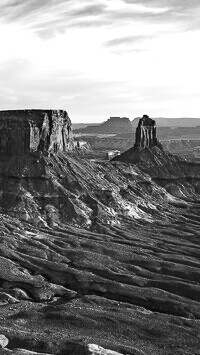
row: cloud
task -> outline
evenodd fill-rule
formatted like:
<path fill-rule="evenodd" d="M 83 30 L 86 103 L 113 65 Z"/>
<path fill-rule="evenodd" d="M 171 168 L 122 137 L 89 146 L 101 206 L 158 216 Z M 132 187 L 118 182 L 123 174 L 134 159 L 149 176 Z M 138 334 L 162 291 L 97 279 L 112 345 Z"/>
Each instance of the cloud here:
<path fill-rule="evenodd" d="M 198 46 L 200 32 L 186 30 L 199 28 L 200 1 L 174 0 L 14 0 L 0 0 L 0 43 L 1 49 L 0 64 L 0 103 L 1 109 L 12 108 L 66 108 L 72 117 L 72 121 L 91 120 L 95 119 L 103 120 L 112 115 L 132 116 L 142 114 L 144 110 L 153 115 L 180 115 L 187 114 L 198 115 L 199 109 L 199 104 L 198 100 L 200 75 L 199 71 L 200 53 Z"/>
<path fill-rule="evenodd" d="M 61 33 L 70 27 L 88 27 L 95 26 L 95 21 L 97 18 L 96 26 L 101 25 L 103 20 L 99 21 L 101 16 L 103 15 L 106 8 L 106 3 L 102 0 L 97 1 L 95 5 L 89 0 L 84 0 L 80 2 L 80 0 L 27 0 L 29 1 L 19 0 L 14 1 L 12 0 L 1 0 L 0 7 L 0 21 L 4 23 L 15 23 L 34 29 L 40 35 L 45 38 L 49 38 L 59 32 Z"/>
<path fill-rule="evenodd" d="M 156 9 L 168 8 L 172 10 L 173 11 L 178 12 L 176 11 L 184 12 L 189 10 L 193 11 L 195 9 L 200 7 L 199 0 L 193 0 L 191 4 L 191 0 L 161 0 L 163 1 L 157 0 L 123 0 L 124 2 L 125 3 L 131 5 L 139 4 L 144 6 L 148 8 L 158 8 Z"/>
<path fill-rule="evenodd" d="M 104 13 L 105 8 L 106 10 L 106 5 L 104 4 L 97 4 L 95 5 L 91 5 L 85 6 L 80 9 L 73 11 L 72 11 L 70 15 L 75 17 L 84 16 L 88 17 L 89 16 L 98 16 Z"/>
<path fill-rule="evenodd" d="M 192 27 L 196 28 L 196 21 L 200 13 L 200 4 L 199 0 L 193 0 L 191 3 L 191 0 L 140 0 L 123 0 L 123 3 L 129 7 L 129 11 L 124 10 L 121 15 L 121 19 L 132 20 L 135 18 L 138 19 L 150 20 L 153 22 L 157 22 L 163 23 L 163 21 L 176 24 L 180 24 L 185 25 L 186 28 L 190 27 L 191 29 Z M 136 13 L 134 8 L 136 5 L 143 6 L 143 12 L 139 13 Z M 133 8 L 131 11 L 131 7 Z"/>
<path fill-rule="evenodd" d="M 133 25 L 136 23 L 154 25 L 152 24 L 183 26 L 189 29 L 194 29 L 198 28 L 199 22 L 197 14 L 200 13 L 200 5 L 199 0 L 193 0 L 192 5 L 190 0 L 114 0 L 110 1 L 106 0 L 96 0 L 95 3 L 91 0 L 1 0 L 0 5 L 0 21 L 3 23 L 15 23 L 34 30 L 38 35 L 44 39 L 48 39 L 60 33 L 64 32 L 69 28 L 99 28 L 108 26 L 112 28 L 119 28 L 120 25 Z M 131 33 L 126 35 L 130 37 Z"/>
<path fill-rule="evenodd" d="M 184 26 L 189 29 L 194 29 L 198 28 L 199 22 L 198 18 L 200 14 L 200 4 L 199 0 L 193 0 L 191 5 L 191 0 L 114 0 L 110 1 L 106 0 L 96 0 L 95 3 L 91 0 L 1 0 L 0 5 L 0 21 L 4 23 L 16 23 L 29 28 L 34 29 L 37 34 L 46 40 L 59 33 L 63 33 L 67 29 L 73 27 L 87 28 L 94 27 L 98 28 L 103 26 L 118 27 L 122 24 L 124 25 L 138 22 L 151 24 L 169 25 L 171 24 Z"/>
<path fill-rule="evenodd" d="M 113 86 L 113 82 L 105 79 L 100 82 L 69 73 L 60 71 L 50 75 L 42 75 L 33 71 L 30 63 L 23 61 L 10 61 L 1 66 L 0 71 L 1 82 L 0 83 L 0 109 L 45 108 L 62 108 L 67 110 L 72 118 L 73 122 L 83 119 L 91 121 L 95 118 L 97 121 L 109 117 L 112 113 L 112 109 L 108 106 L 116 104 L 115 94 L 120 88 L 121 82 L 116 82 Z M 115 108 L 116 112 L 121 109 L 119 101 Z M 91 108 L 88 111 L 88 102 Z"/>
<path fill-rule="evenodd" d="M 8 0 L 9 1 L 5 1 L 1 2 L 0 7 L 1 18 L 4 18 L 6 22 L 7 21 L 20 20 L 20 19 L 28 17 L 33 14 L 43 10 L 47 8 L 47 7 L 51 8 L 52 4 L 52 0 L 42 0 L 44 1 L 36 0 L 31 0 L 27 1 L 19 0 L 14 1 Z M 62 0 L 58 1 L 61 2 Z"/>
<path fill-rule="evenodd" d="M 142 42 L 150 40 L 153 38 L 154 38 L 154 36 L 148 35 L 130 35 L 132 36 L 127 36 L 116 38 L 110 40 L 105 42 L 105 46 L 108 47 L 126 46 L 135 45 L 139 44 Z"/>

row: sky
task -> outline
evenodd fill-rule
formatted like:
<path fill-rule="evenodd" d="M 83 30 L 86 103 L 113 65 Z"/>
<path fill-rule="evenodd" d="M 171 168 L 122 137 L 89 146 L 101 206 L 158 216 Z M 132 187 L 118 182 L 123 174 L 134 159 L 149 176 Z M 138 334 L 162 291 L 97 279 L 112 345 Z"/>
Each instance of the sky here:
<path fill-rule="evenodd" d="M 130 119 L 147 114 L 153 117 L 200 117 L 200 0 L 31 0 L 0 0 L 0 110 L 41 108 L 42 109 L 65 109 L 74 123 L 87 122 L 103 122 L 111 116 L 130 117 Z"/>

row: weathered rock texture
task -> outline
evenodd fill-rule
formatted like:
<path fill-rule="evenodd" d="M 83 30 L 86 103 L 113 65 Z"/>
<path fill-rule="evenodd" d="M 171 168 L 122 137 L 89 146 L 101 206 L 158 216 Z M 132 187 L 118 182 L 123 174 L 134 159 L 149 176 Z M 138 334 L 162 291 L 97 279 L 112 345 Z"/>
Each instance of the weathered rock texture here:
<path fill-rule="evenodd" d="M 73 142 L 71 125 L 71 121 L 66 111 L 60 110 L 13 110 L 11 111 L 0 111 L 0 155 L 7 155 L 9 156 L 27 154 L 39 151 L 46 152 L 50 152 L 65 151 L 71 149 L 73 146 Z"/>
<path fill-rule="evenodd" d="M 139 147 L 144 148 L 148 147 L 159 146 L 160 148 L 161 145 L 158 140 L 156 134 L 156 122 L 150 118 L 146 115 L 144 115 L 139 121 L 138 126 L 136 130 L 136 134 L 135 147 Z"/>
<path fill-rule="evenodd" d="M 83 158 L 78 149 L 74 152 L 63 153 L 62 148 L 55 154 L 51 154 L 51 145 L 45 138 L 43 143 L 47 144 L 41 154 L 29 153 L 0 155 L 0 333 L 9 339 L 8 349 L 0 349 L 0 354 L 31 354 L 31 352 L 60 355 L 105 354 L 111 355 L 111 351 L 131 355 L 145 355 L 198 354 L 200 347 L 200 276 L 199 259 L 200 255 L 199 236 L 200 219 L 199 212 L 200 172 L 199 165 L 192 165 L 165 152 L 157 146 L 133 148 L 119 157 L 122 161 L 115 161 L 104 163 L 95 163 Z M 60 135 L 55 133 L 55 143 Z M 51 143 L 52 133 L 48 135 Z M 43 115 L 42 127 L 45 120 Z"/>

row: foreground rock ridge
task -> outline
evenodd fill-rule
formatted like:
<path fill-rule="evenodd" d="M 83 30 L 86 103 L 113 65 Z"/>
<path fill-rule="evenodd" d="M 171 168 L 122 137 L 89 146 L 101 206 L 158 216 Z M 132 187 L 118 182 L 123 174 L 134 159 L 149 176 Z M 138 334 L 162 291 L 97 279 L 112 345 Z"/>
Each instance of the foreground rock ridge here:
<path fill-rule="evenodd" d="M 200 252 L 199 238 L 200 222 L 200 165 L 191 163 L 170 154 L 159 147 L 153 123 L 145 118 L 143 125 L 145 133 L 139 130 L 137 144 L 113 161 L 97 162 L 86 159 L 80 150 L 73 149 L 72 133 L 65 132 L 68 146 L 63 143 L 62 134 L 70 121 L 65 111 L 55 110 L 32 110 L 28 111 L 11 111 L 0 114 L 0 136 L 2 144 L 0 159 L 0 345 L 0 354 L 103 355 L 174 355 L 198 354 L 200 347 L 200 272 L 199 264 Z M 6 133 L 19 149 L 13 151 L 8 143 Z M 7 118 L 9 123 L 6 129 Z"/>

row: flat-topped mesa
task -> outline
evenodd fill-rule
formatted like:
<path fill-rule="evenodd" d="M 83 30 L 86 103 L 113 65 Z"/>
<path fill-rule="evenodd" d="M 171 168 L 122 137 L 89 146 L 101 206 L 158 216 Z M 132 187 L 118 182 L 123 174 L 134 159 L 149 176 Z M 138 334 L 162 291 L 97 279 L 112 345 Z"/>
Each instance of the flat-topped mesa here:
<path fill-rule="evenodd" d="M 73 143 L 72 126 L 71 121 L 66 111 L 62 110 L 9 110 L 7 111 L 0 111 L 0 155 L 9 155 L 7 156 L 28 154 L 36 152 L 49 152 L 56 153 L 59 151 L 67 151 L 73 149 Z"/>
<path fill-rule="evenodd" d="M 157 138 L 156 131 L 156 122 L 153 120 L 147 115 L 143 115 L 143 116 L 139 121 L 137 129 L 136 127 L 135 143 L 134 148 L 140 147 L 141 148 L 151 147 L 156 146 L 161 147 L 161 145 Z"/>

